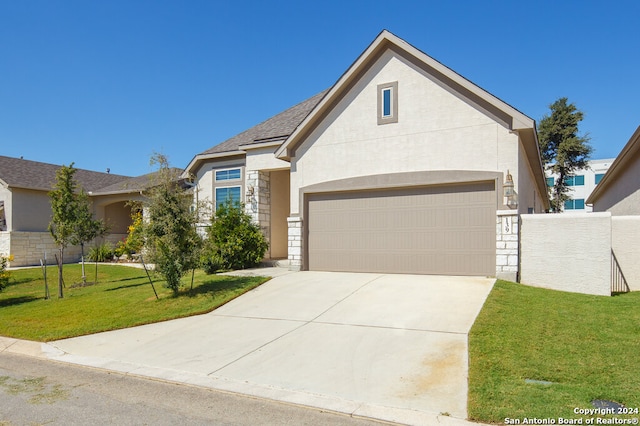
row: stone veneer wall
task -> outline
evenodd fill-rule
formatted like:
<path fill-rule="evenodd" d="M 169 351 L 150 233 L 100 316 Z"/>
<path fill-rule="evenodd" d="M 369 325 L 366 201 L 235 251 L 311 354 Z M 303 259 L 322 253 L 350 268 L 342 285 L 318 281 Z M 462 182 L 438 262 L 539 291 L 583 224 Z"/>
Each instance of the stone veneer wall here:
<path fill-rule="evenodd" d="M 245 204 L 245 211 L 251 216 L 254 223 L 258 224 L 264 235 L 268 243 L 270 243 L 271 233 L 271 228 L 270 223 L 271 219 L 270 206 L 270 176 L 269 172 L 257 171 L 246 171 L 246 187 L 249 192 L 249 188 L 253 188 L 253 195 L 249 198 Z M 265 254 L 265 258 L 270 258 L 270 245 Z"/>
<path fill-rule="evenodd" d="M 0 232 L 0 254 L 7 255 L 13 255 L 13 261 L 9 262 L 11 267 L 40 265 L 40 260 L 44 258 L 46 251 L 47 264 L 56 264 L 55 257 L 59 249 L 48 232 L 25 232 L 13 231 L 11 232 Z M 65 249 L 64 258 L 65 263 L 76 262 L 81 260 L 81 251 L 80 246 L 70 246 Z M 110 241 L 115 247 L 115 243 L 123 238 L 126 238 L 126 234 L 111 234 L 104 239 Z M 85 252 L 92 246 L 92 242 L 85 245 Z"/>
<path fill-rule="evenodd" d="M 290 268 L 288 269 L 297 271 L 302 268 L 302 218 L 298 217 L 287 217 L 288 227 L 288 257 Z"/>
<path fill-rule="evenodd" d="M 502 279 L 517 282 L 519 269 L 519 217 L 516 212 L 509 210 L 499 210 L 496 215 L 496 277 Z"/>

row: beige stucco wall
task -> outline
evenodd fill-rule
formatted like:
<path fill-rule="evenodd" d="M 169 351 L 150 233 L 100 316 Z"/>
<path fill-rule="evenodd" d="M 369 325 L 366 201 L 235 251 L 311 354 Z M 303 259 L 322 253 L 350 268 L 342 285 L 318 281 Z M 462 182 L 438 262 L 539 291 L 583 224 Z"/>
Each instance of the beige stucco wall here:
<path fill-rule="evenodd" d="M 612 247 L 618 261 L 621 270 L 631 291 L 640 291 L 640 264 L 638 257 L 638 253 L 640 253 L 640 216 L 612 216 Z"/>
<path fill-rule="evenodd" d="M 640 188 L 638 184 L 640 181 L 640 157 L 636 157 L 630 164 L 626 166 L 624 171 L 618 175 L 616 181 L 610 182 L 605 193 L 593 204 L 593 211 L 601 212 L 602 211 L 609 211 L 613 215 L 640 215 Z"/>
<path fill-rule="evenodd" d="M 299 188 L 330 180 L 369 175 L 427 170 L 467 170 L 498 171 L 504 174 L 510 169 L 517 186 L 519 137 L 479 110 L 465 102 L 436 83 L 420 69 L 388 50 L 365 74 L 296 150 L 291 165 L 291 214 L 299 214 Z M 398 123 L 377 125 L 377 85 L 398 81 Z"/>
<path fill-rule="evenodd" d="M 245 157 L 234 157 L 227 159 L 215 159 L 205 162 L 199 167 L 195 173 L 195 179 L 196 187 L 194 188 L 197 193 L 197 202 L 206 204 L 211 209 L 215 199 L 214 193 L 215 181 L 215 170 L 225 169 L 239 167 L 242 169 L 241 175 L 242 177 L 240 181 L 233 181 L 223 186 L 231 186 L 240 185 L 244 203 L 244 192 L 246 174 L 245 171 Z M 203 218 L 206 223 L 207 218 Z"/>
<path fill-rule="evenodd" d="M 47 192 L 13 188 L 11 200 L 11 223 L 8 229 L 13 231 L 36 232 L 47 231 L 52 215 L 50 201 L 50 199 Z"/>
<path fill-rule="evenodd" d="M 594 213 L 587 215 L 567 214 L 522 215 L 520 227 L 520 281 L 525 284 L 551 289 L 598 295 L 611 295 L 611 215 L 607 213 Z"/>
<path fill-rule="evenodd" d="M 289 162 L 278 159 L 274 154 L 279 145 L 271 146 L 256 148 L 246 149 L 246 170 L 276 170 L 289 169 L 290 165 Z"/>
<path fill-rule="evenodd" d="M 13 188 L 7 212 L 11 212 L 11 224 L 8 220 L 8 230 L 24 232 L 47 232 L 52 216 L 50 197 L 47 192 Z M 90 201 L 92 210 L 96 218 L 103 220 L 112 225 L 111 232 L 116 233 L 125 233 L 130 221 L 130 208 L 125 204 L 131 200 L 143 200 L 139 194 L 128 194 L 118 195 L 114 195 L 91 197 Z"/>
<path fill-rule="evenodd" d="M 11 207 L 12 203 L 11 198 L 11 192 L 4 186 L 0 184 L 0 201 L 4 202 L 4 206 L 3 213 L 5 221 L 5 228 L 2 230 L 9 230 L 12 223 L 11 212 Z"/>
<path fill-rule="evenodd" d="M 103 214 L 106 221 L 110 228 L 110 232 L 115 233 L 125 234 L 128 232 L 128 228 L 132 221 L 131 218 L 131 206 L 124 201 L 114 203 L 103 206 Z"/>
<path fill-rule="evenodd" d="M 290 182 L 288 169 L 280 171 L 274 171 L 270 172 L 270 183 L 271 195 L 270 199 L 271 205 L 271 212 L 270 216 L 271 224 L 271 232 L 270 249 L 271 258 L 287 258 L 288 252 L 287 236 L 288 232 L 287 218 L 290 210 L 289 199 L 289 188 Z"/>
<path fill-rule="evenodd" d="M 542 201 L 544 194 L 540 194 L 539 190 L 535 184 L 535 180 L 531 165 L 527 159 L 524 148 L 521 142 L 518 145 L 518 182 L 516 186 L 516 190 L 518 193 L 518 212 L 522 214 L 527 214 L 531 208 L 533 213 L 543 213 L 545 209 Z"/>

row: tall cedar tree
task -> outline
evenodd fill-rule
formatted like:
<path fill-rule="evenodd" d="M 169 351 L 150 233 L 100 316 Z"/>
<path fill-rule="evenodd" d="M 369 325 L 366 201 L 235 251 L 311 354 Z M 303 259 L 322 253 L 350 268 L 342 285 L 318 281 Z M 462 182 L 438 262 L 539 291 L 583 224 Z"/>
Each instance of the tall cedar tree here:
<path fill-rule="evenodd" d="M 589 144 L 590 137 L 578 135 L 578 124 L 583 118 L 583 113 L 572 103 L 568 103 L 568 98 L 564 97 L 559 99 L 550 105 L 550 115 L 544 115 L 538 126 L 538 138 L 544 169 L 558 175 L 551 190 L 551 206 L 553 211 L 558 212 L 562 211 L 565 201 L 569 199 L 570 188 L 567 184 L 567 178 L 573 175 L 576 170 L 588 167 L 588 161 L 593 148 Z"/>
<path fill-rule="evenodd" d="M 177 295 L 180 288 L 180 282 L 183 275 L 189 270 L 196 268 L 199 262 L 199 249 L 201 245 L 201 239 L 196 230 L 197 216 L 196 212 L 192 211 L 193 199 L 192 195 L 184 191 L 179 185 L 178 174 L 175 170 L 170 168 L 166 156 L 156 153 L 152 158 L 151 163 L 159 165 L 159 171 L 155 174 L 156 180 L 148 192 L 144 206 L 144 224 L 145 246 L 155 266 L 155 270 L 165 278 L 168 287 Z"/>

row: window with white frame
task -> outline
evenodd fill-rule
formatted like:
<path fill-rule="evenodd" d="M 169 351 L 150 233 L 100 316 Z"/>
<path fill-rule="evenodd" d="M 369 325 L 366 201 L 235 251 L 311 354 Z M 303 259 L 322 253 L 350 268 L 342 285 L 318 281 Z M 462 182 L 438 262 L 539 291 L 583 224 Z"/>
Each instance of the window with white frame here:
<path fill-rule="evenodd" d="M 240 205 L 241 199 L 241 186 L 232 186 L 230 187 L 219 187 L 215 188 L 215 201 L 216 209 L 230 200 L 234 205 Z"/>
<path fill-rule="evenodd" d="M 567 176 L 565 181 L 567 186 L 584 186 L 585 182 L 584 175 L 577 175 L 575 176 Z"/>
<path fill-rule="evenodd" d="M 378 114 L 377 119 L 378 125 L 398 122 L 398 81 L 395 82 L 381 84 L 377 86 L 378 91 L 377 102 L 378 100 L 377 111 Z"/>
<path fill-rule="evenodd" d="M 233 168 L 231 169 L 223 169 L 215 171 L 215 178 L 216 182 L 222 181 L 239 180 L 241 177 L 241 168 Z"/>
<path fill-rule="evenodd" d="M 216 169 L 213 170 L 213 199 L 215 209 L 224 204 L 229 200 L 235 205 L 240 205 L 242 201 L 242 182 L 243 172 L 241 166 L 231 166 L 231 167 Z"/>
<path fill-rule="evenodd" d="M 583 199 L 570 199 L 565 201 L 564 205 L 564 209 L 567 210 L 584 210 L 585 208 L 585 200 Z"/>

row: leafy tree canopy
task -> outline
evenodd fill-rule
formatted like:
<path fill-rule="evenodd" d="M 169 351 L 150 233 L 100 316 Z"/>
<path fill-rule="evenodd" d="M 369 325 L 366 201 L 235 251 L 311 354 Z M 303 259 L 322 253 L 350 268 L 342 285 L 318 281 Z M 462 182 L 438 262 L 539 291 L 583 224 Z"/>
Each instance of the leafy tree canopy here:
<path fill-rule="evenodd" d="M 180 187 L 178 173 L 170 167 L 167 158 L 161 154 L 155 154 L 150 162 L 159 166 L 152 188 L 147 192 L 143 210 L 144 224 L 145 246 L 156 269 L 166 280 L 167 286 L 173 290 L 175 295 L 179 292 L 181 278 L 188 270 L 196 268 L 199 263 L 199 248 L 202 240 L 196 232 L 197 214 L 193 206 L 192 196 Z"/>

